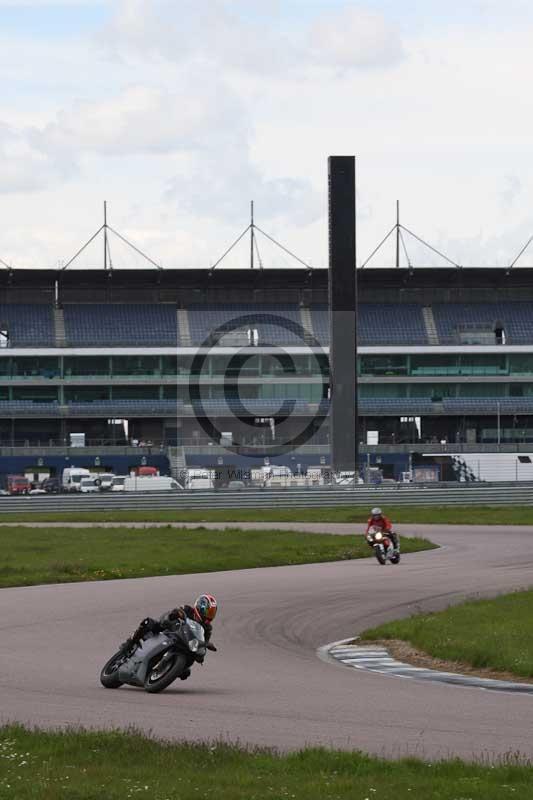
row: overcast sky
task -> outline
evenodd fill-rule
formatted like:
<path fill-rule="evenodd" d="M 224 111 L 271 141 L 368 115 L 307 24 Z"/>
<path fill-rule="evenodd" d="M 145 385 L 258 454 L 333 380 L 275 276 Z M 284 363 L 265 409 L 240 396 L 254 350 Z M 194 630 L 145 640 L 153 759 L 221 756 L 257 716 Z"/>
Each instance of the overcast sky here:
<path fill-rule="evenodd" d="M 0 63 L 2 92 L 0 110 L 0 259 L 16 266 L 54 267 L 67 261 L 101 224 L 103 199 L 109 202 L 110 223 L 156 261 L 175 268 L 212 265 L 247 224 L 250 199 L 256 200 L 256 223 L 313 266 L 327 266 L 326 165 L 328 154 L 358 155 L 358 261 L 362 262 L 394 223 L 396 198 L 401 200 L 402 223 L 461 264 L 509 264 L 533 232 L 532 98 L 533 52 L 533 5 L 523 0 L 426 0 L 347 2 L 332 0 L 33 0 L 0 0 Z M 264 267 L 290 265 L 290 259 L 259 239 Z M 405 243 L 414 265 L 443 263 L 406 237 Z M 114 266 L 140 266 L 140 259 L 112 240 Z M 80 258 L 79 266 L 102 265 L 102 249 L 97 242 Z M 243 241 L 226 266 L 247 266 L 247 247 Z M 374 266 L 392 264 L 393 251 L 384 249 Z M 533 265 L 533 248 L 517 263 Z"/>

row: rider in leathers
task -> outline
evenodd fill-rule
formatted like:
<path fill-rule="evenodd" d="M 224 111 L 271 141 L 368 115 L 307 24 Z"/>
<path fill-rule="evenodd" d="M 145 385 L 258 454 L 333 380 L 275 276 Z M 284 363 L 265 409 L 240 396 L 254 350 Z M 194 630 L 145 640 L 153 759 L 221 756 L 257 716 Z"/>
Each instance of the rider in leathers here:
<path fill-rule="evenodd" d="M 397 534 L 392 529 L 392 523 L 390 519 L 385 516 L 380 508 L 373 508 L 369 520 L 368 518 L 367 528 L 365 536 L 368 535 L 369 530 L 374 527 L 389 535 L 393 543 L 394 548 L 397 553 L 399 552 L 399 539 Z"/>
<path fill-rule="evenodd" d="M 195 601 L 194 606 L 184 605 L 173 609 L 163 614 L 158 620 L 148 617 L 142 620 L 138 627 L 131 637 L 121 646 L 121 650 L 127 650 L 136 645 L 148 634 L 155 634 L 165 631 L 172 631 L 181 624 L 184 619 L 189 618 L 201 624 L 204 630 L 207 649 L 214 651 L 218 649 L 210 641 L 212 633 L 212 624 L 217 612 L 217 600 L 211 595 L 200 595 Z M 190 674 L 190 670 L 186 670 L 180 677 L 184 681 Z"/>

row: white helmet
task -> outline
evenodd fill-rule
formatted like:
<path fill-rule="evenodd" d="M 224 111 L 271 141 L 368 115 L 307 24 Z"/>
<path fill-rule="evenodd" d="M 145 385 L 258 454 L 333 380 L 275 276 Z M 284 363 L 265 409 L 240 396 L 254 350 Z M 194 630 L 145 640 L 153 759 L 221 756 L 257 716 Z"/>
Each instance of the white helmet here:
<path fill-rule="evenodd" d="M 374 517 L 378 517 L 382 516 L 382 510 L 378 507 L 371 509 L 371 516 Z"/>

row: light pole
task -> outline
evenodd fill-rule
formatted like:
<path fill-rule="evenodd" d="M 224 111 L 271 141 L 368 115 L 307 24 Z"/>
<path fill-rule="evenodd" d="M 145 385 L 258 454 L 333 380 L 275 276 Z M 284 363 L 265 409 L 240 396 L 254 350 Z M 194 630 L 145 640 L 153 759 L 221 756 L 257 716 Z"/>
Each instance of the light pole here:
<path fill-rule="evenodd" d="M 501 441 L 501 421 L 500 417 L 501 405 L 499 401 L 497 403 L 497 444 L 500 445 Z"/>

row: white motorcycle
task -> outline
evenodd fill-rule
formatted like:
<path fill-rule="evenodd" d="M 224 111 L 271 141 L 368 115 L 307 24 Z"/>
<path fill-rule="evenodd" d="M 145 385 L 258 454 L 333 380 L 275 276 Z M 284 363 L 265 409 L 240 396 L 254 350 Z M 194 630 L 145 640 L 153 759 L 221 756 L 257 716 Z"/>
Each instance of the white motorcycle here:
<path fill-rule="evenodd" d="M 398 564 L 400 561 L 400 553 L 395 550 L 393 541 L 389 535 L 376 527 L 371 527 L 368 532 L 366 537 L 369 545 L 373 547 L 374 553 L 379 564 L 385 565 L 389 560 L 391 564 Z"/>

